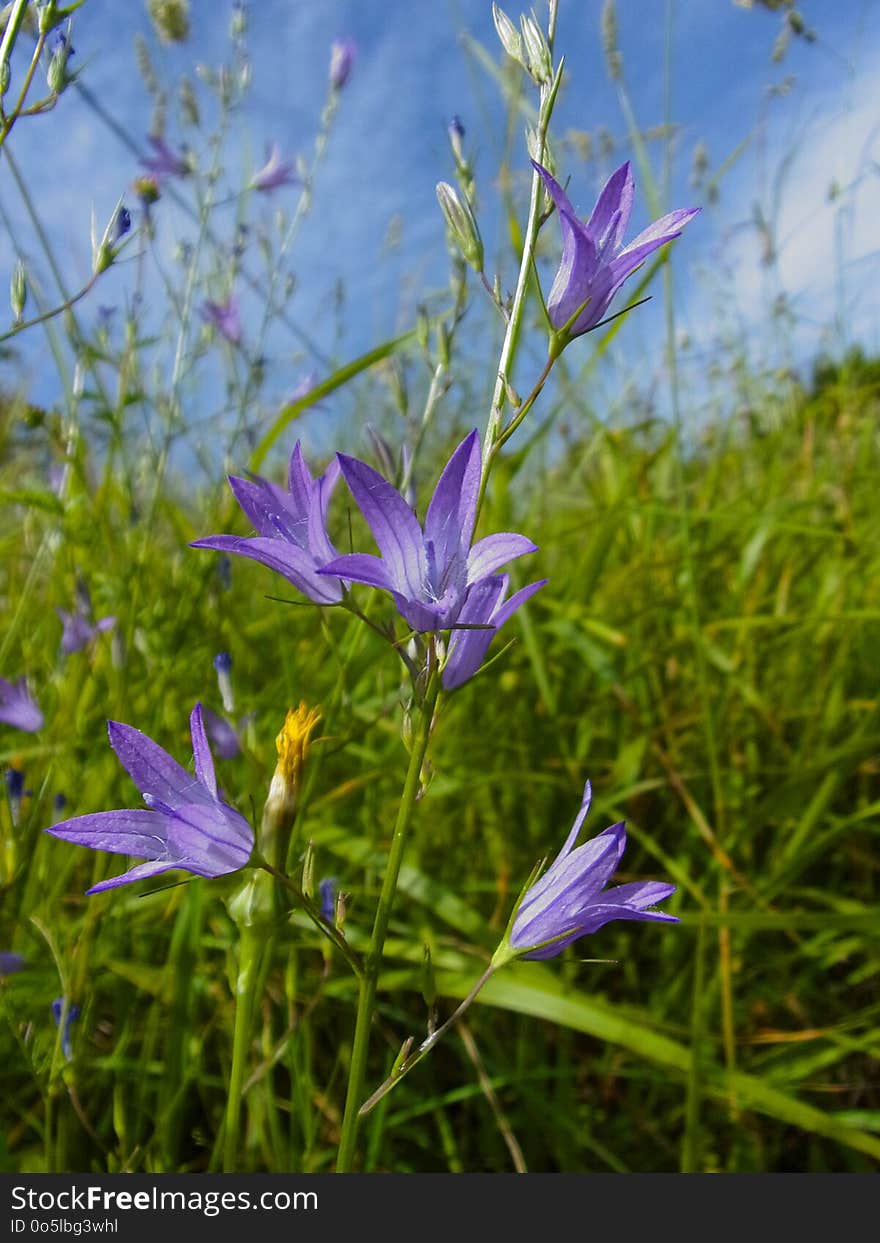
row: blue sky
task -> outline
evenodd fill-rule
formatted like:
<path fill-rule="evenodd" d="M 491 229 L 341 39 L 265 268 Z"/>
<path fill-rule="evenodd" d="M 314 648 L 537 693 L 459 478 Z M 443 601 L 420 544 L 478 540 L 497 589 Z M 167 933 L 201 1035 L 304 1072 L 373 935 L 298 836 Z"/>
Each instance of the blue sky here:
<path fill-rule="evenodd" d="M 748 12 L 729 0 L 677 0 L 673 7 L 673 115 L 677 126 L 672 207 L 701 202 L 687 180 L 694 145 L 705 141 L 713 170 L 747 139 L 748 146 L 722 182 L 719 202 L 705 210 L 677 245 L 675 267 L 679 327 L 690 335 L 695 368 L 714 348 L 721 324 L 734 324 L 762 351 L 772 300 L 784 290 L 795 315 L 788 344 L 799 362 L 842 339 L 828 334 L 836 314 L 844 336 L 878 348 L 877 306 L 880 126 L 880 14 L 876 0 L 804 1 L 802 12 L 819 37 L 811 46 L 795 40 L 781 65 L 769 61 L 780 18 L 759 8 Z M 494 177 L 504 133 L 497 90 L 462 44 L 464 30 L 498 58 L 489 2 L 473 0 L 266 0 L 250 6 L 251 95 L 227 150 L 233 180 L 260 165 L 266 142 L 277 138 L 285 154 L 308 151 L 323 100 L 329 44 L 338 35 L 356 39 L 360 52 L 316 189 L 315 204 L 294 252 L 299 290 L 290 310 L 327 356 L 339 362 L 410 326 L 417 299 L 446 280 L 445 243 L 433 185 L 452 174 L 444 127 L 452 114 L 462 117 L 475 158 L 484 234 L 492 255 L 498 230 Z M 91 209 L 103 223 L 138 169 L 133 158 L 70 90 L 51 117 L 21 123 L 12 146 L 73 288 L 89 275 Z M 133 64 L 133 34 L 147 34 L 169 82 L 199 61 L 218 63 L 226 54 L 229 5 L 222 0 L 193 0 L 193 36 L 184 46 L 157 47 L 140 0 L 87 0 L 74 26 L 75 64 L 103 105 L 138 143 L 150 126 L 149 101 Z M 599 39 L 600 0 L 561 0 L 558 39 L 569 73 L 555 121 L 556 132 L 605 128 L 620 141 L 626 133 Z M 620 3 L 620 46 L 638 119 L 645 128 L 663 121 L 665 12 L 663 0 Z M 636 356 L 644 373 L 659 372 L 663 350 L 657 309 L 635 315 L 619 339 L 624 357 L 603 378 L 609 402 Z M 51 401 L 59 392 L 39 329 L 20 341 L 23 370 L 8 368 L 40 400 Z M 601 167 L 570 161 L 570 196 L 586 215 L 602 176 L 631 152 L 623 140 Z M 27 259 L 44 270 L 7 168 L 0 162 L 0 198 Z M 279 395 L 315 364 L 291 338 L 271 341 Z M 82 309 L 84 322 L 103 304 L 125 300 L 133 265 L 119 265 Z M 779 264 L 773 273 L 760 265 L 761 239 L 750 225 L 756 202 L 778 230 Z M 167 261 L 184 226 L 160 202 L 160 244 Z M 0 282 L 5 288 L 15 248 L 7 236 L 0 237 Z M 345 284 L 346 310 L 341 321 L 331 312 L 338 281 Z M 794 86 L 785 96 L 768 100 L 767 87 L 791 78 Z M 643 199 L 636 208 L 633 231 L 648 222 Z M 163 313 L 160 289 L 148 286 L 157 316 Z M 515 277 L 509 254 L 501 276 L 507 288 Z M 514 160 L 526 178 L 526 157 L 521 142 Z M 399 225 L 399 242 L 386 244 L 392 220 Z M 828 191 L 834 182 L 845 192 L 832 203 Z M 658 142 L 650 148 L 658 169 L 663 155 Z M 278 199 L 259 205 L 268 217 Z"/>

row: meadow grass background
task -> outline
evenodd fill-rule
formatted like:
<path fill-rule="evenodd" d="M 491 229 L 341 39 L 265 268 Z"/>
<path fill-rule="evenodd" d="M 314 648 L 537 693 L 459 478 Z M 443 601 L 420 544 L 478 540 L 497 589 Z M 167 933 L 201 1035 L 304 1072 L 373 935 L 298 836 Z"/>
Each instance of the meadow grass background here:
<path fill-rule="evenodd" d="M 371 1115 L 362 1129 L 362 1169 L 381 1171 L 875 1170 L 880 1151 L 877 863 L 879 572 L 877 490 L 880 365 L 856 349 L 794 369 L 763 370 L 741 340 L 713 358 L 714 396 L 677 384 L 678 422 L 650 398 L 611 411 L 597 407 L 591 377 L 604 347 L 591 338 L 570 348 L 539 416 L 526 424 L 495 471 L 480 530 L 522 529 L 541 547 L 527 573 L 552 580 L 507 629 L 515 644 L 443 706 L 389 936 L 369 1082 L 379 1084 L 406 1035 L 421 1036 L 431 1006 L 443 1018 L 484 968 L 534 860 L 559 849 L 589 775 L 595 792 L 588 832 L 626 818 L 630 842 L 617 877 L 673 880 L 678 928 L 612 924 L 550 963 L 505 967 L 461 1024 Z M 257 819 L 275 762 L 274 739 L 289 703 L 320 705 L 324 717 L 309 759 L 291 862 L 314 841 L 318 871 L 348 893 L 346 934 L 357 949 L 365 945 L 407 758 L 400 739 L 401 669 L 379 638 L 348 616 L 266 598 L 297 594 L 263 568 L 238 559 L 225 576 L 216 555 L 185 546 L 200 534 L 247 530 L 221 475 L 248 465 L 248 441 L 224 424 L 225 456 L 209 428 L 187 423 L 175 371 L 142 363 L 153 349 L 131 310 L 109 337 L 68 316 L 49 322 L 46 355 L 73 348 L 80 369 L 53 405 L 10 385 L 0 408 L 0 674 L 29 673 L 47 722 L 35 736 L 0 727 L 0 763 L 23 770 L 29 791 L 17 821 L 3 804 L 0 948 L 22 952 L 27 969 L 0 981 L 0 1169 L 203 1171 L 217 1164 L 231 1051 L 237 932 L 225 905 L 241 883 L 236 877 L 81 896 L 121 862 L 46 838 L 57 792 L 67 796 L 65 815 L 134 804 L 137 796 L 106 742 L 107 717 L 134 723 L 181 760 L 188 758 L 187 714 L 195 699 L 222 711 L 211 659 L 221 649 L 233 654 L 236 721 L 248 716 L 243 756 L 218 765 L 228 799 Z M 239 1169 L 318 1171 L 333 1168 L 352 1037 L 355 984 L 345 966 L 295 910 L 273 938 L 251 1044 Z M 348 385 L 347 446 L 370 452 L 360 424 L 377 420 L 388 439 L 401 435 L 400 409 L 420 409 L 437 359 L 434 321 L 425 365 L 417 341 L 400 342 Z M 475 404 L 494 363 L 488 321 L 441 373 L 455 380 L 428 431 L 417 470 L 421 506 L 448 451 L 487 403 Z M 63 659 L 56 607 L 70 608 L 78 580 L 88 582 L 96 616 L 116 615 L 116 632 Z M 258 399 L 260 383 L 231 350 L 223 354 L 232 414 Z M 324 417 L 312 394 L 264 467 L 280 480 L 284 453 Z M 49 1010 L 60 994 L 81 1008 L 66 1061 Z M 195 305 L 169 293 L 170 322 L 196 330 Z M 347 546 L 349 519 L 341 487 L 330 525 L 339 548 Z M 60 487 L 46 482 L 50 464 L 67 467 Z M 626 323 L 615 327 L 615 347 L 626 354 Z M 194 356 L 222 348 L 199 338 Z M 661 269 L 650 288 L 663 299 Z"/>

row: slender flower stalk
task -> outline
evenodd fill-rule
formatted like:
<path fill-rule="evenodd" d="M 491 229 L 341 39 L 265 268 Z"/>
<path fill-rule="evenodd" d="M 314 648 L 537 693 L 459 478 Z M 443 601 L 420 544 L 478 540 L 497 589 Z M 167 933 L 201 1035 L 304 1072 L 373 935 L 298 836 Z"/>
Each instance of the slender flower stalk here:
<path fill-rule="evenodd" d="M 363 1099 L 370 1034 L 386 936 L 416 800 L 421 786 L 421 773 L 430 738 L 432 722 L 439 692 L 439 679 L 432 673 L 424 701 L 418 715 L 416 728 L 411 745 L 410 758 L 379 900 L 360 984 L 356 1023 L 337 1163 L 337 1172 L 350 1172 L 354 1164 L 360 1108 Z"/>

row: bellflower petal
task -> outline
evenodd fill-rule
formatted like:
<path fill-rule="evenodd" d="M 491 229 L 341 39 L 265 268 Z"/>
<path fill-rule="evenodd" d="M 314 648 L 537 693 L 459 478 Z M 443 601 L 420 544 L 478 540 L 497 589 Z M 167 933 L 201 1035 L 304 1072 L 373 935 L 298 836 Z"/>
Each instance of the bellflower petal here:
<path fill-rule="evenodd" d="M 197 703 L 193 708 L 190 719 L 191 736 L 195 771 L 199 781 L 206 787 L 214 799 L 218 799 L 217 784 L 213 761 L 204 725 L 201 704 Z"/>
<path fill-rule="evenodd" d="M 546 169 L 532 161 L 556 207 L 563 241 L 563 253 L 547 302 L 548 315 L 554 328 L 560 331 L 583 306 L 581 313 L 568 330 L 572 337 L 588 332 L 600 323 L 620 286 L 651 253 L 677 236 L 700 209 L 678 209 L 662 217 L 640 233 L 628 247 L 621 245 L 633 206 L 634 186 L 631 168 L 628 162 L 616 170 L 604 185 L 589 219 L 585 224 L 579 219 L 565 191 Z"/>
<path fill-rule="evenodd" d="M 479 434 L 476 428 L 458 447 L 450 458 L 439 479 L 426 514 L 424 533 L 425 541 L 432 541 L 436 559 L 446 565 L 462 546 L 469 546 L 472 538 L 481 476 L 481 451 Z"/>
<path fill-rule="evenodd" d="M 414 514 L 402 496 L 374 469 L 357 459 L 340 454 L 338 459 L 343 476 L 376 541 L 394 587 L 405 596 L 416 598 L 421 590 L 426 574 L 425 552 L 421 528 Z"/>
<path fill-rule="evenodd" d="M 467 563 L 467 577 L 469 585 L 495 573 L 504 565 L 520 556 L 537 551 L 537 546 L 525 537 L 515 533 L 504 532 L 488 536 L 481 540 L 471 547 Z"/>
<path fill-rule="evenodd" d="M 544 875 L 527 890 L 514 915 L 509 934 L 509 947 L 523 957 L 541 959 L 553 957 L 578 938 L 593 932 L 614 919 L 666 922 L 678 922 L 675 916 L 649 909 L 675 892 L 675 887 L 661 882 L 635 882 L 602 892 L 616 869 L 626 845 L 625 826 L 621 823 L 612 826 L 581 846 L 574 849 L 574 843 L 590 806 L 591 790 L 587 781 L 579 814 L 562 850 Z"/>
<path fill-rule="evenodd" d="M 452 690 L 462 685 L 474 675 L 482 664 L 492 640 L 497 632 L 521 605 L 547 583 L 546 579 L 535 582 L 521 589 L 505 602 L 509 581 L 508 575 L 487 577 L 470 587 L 457 624 L 491 628 L 454 630 L 449 644 L 448 652 L 442 675 L 442 683 L 446 690 Z"/>
<path fill-rule="evenodd" d="M 192 542 L 192 546 L 234 553 L 255 560 L 282 575 L 314 603 L 328 605 L 340 603 L 343 595 L 343 583 L 337 578 L 318 575 L 318 570 L 338 555 L 326 530 L 327 505 L 339 474 L 339 466 L 334 461 L 322 477 L 313 479 L 297 442 L 291 455 L 287 490 L 257 476 L 250 480 L 230 476 L 229 482 L 237 501 L 259 534 L 253 538 L 224 535 L 206 537 Z"/>
<path fill-rule="evenodd" d="M 111 745 L 140 790 L 149 810 L 123 810 L 93 813 L 62 821 L 44 831 L 58 838 L 92 848 L 146 859 L 122 875 L 95 884 L 87 893 L 96 893 L 177 868 L 205 877 L 217 877 L 244 867 L 253 849 L 253 832 L 246 818 L 219 798 L 213 762 L 204 727 L 201 705 L 195 704 L 190 720 L 196 776 L 192 776 L 149 737 L 127 724 L 107 722 Z"/>

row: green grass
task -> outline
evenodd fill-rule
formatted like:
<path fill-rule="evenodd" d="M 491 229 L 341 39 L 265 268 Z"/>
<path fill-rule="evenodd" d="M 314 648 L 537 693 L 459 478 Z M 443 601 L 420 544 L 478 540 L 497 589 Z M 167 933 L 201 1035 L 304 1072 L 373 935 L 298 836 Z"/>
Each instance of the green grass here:
<path fill-rule="evenodd" d="M 588 830 L 625 817 L 630 841 L 618 878 L 672 878 L 680 927 L 612 924 L 549 964 L 519 964 L 496 976 L 466 1020 L 477 1051 L 454 1032 L 367 1119 L 362 1136 L 365 1169 L 510 1170 L 512 1133 L 530 1170 L 869 1170 L 880 1156 L 877 863 L 880 597 L 876 508 L 878 369 L 856 357 L 821 369 L 810 389 L 752 381 L 750 406 L 707 420 L 681 463 L 674 434 L 659 418 L 624 428 L 594 421 L 574 376 L 556 395 L 566 418 L 558 452 L 518 458 L 528 427 L 494 477 L 482 529 L 523 529 L 541 546 L 533 568 L 553 581 L 508 628 L 517 643 L 443 708 L 391 929 L 369 1080 L 378 1085 L 406 1036 L 425 1032 L 424 946 L 431 946 L 441 1019 L 479 974 L 536 859 L 559 849 L 589 774 L 596 794 Z M 346 934 L 357 948 L 366 938 L 406 761 L 399 734 L 401 669 L 379 638 L 346 616 L 266 600 L 295 594 L 261 567 L 239 561 L 226 591 L 213 554 L 184 546 L 200 533 L 245 528 L 224 487 L 196 497 L 169 482 L 155 501 L 146 460 L 104 472 L 84 433 L 63 503 L 40 481 L 53 425 L 4 406 L 0 466 L 4 676 L 29 672 L 48 720 L 40 735 L 0 731 L 0 761 L 22 766 L 31 793 L 16 829 L 4 804 L 0 946 L 24 953 L 28 970 L 0 982 L 3 1170 L 207 1170 L 219 1147 L 231 1050 L 236 931 L 226 909 L 236 878 L 83 898 L 83 890 L 120 863 L 45 837 L 55 792 L 67 794 L 66 815 L 130 804 L 137 797 L 106 742 L 105 718 L 130 721 L 185 759 L 187 712 L 198 697 L 219 711 L 211 659 L 222 648 L 233 652 L 238 715 L 255 712 L 244 757 L 220 765 L 222 786 L 245 812 L 261 807 L 274 763 L 274 737 L 290 702 L 321 704 L 323 737 L 310 753 L 296 854 L 314 840 L 319 868 L 349 894 Z M 271 1171 L 332 1169 L 353 1029 L 354 980 L 295 911 L 278 931 L 254 1025 L 239 1168 Z M 69 607 L 78 575 L 89 583 L 97 615 L 116 613 L 118 635 L 61 661 L 56 606 Z M 48 1007 L 64 991 L 80 1008 L 71 1063 L 62 1061 Z M 684 550 L 677 470 L 682 469 L 691 550 Z M 333 512 L 340 545 L 347 540 L 342 501 Z"/>

